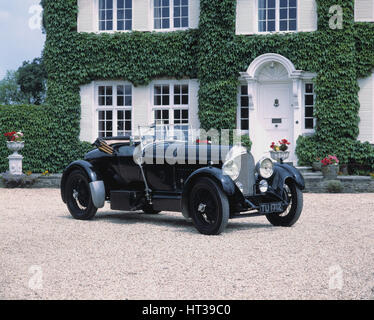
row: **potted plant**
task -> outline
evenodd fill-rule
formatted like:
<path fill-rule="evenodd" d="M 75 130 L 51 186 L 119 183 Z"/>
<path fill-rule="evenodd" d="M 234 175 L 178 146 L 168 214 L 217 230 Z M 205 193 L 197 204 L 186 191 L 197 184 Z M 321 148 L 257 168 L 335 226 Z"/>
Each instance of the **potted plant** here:
<path fill-rule="evenodd" d="M 321 159 L 322 158 L 317 157 L 316 159 L 315 157 L 315 161 L 312 164 L 313 171 L 321 171 L 322 166 Z"/>
<path fill-rule="evenodd" d="M 273 141 L 270 147 L 271 149 L 270 154 L 272 159 L 278 161 L 282 162 L 284 160 L 288 159 L 290 153 L 291 152 L 287 151 L 289 146 L 291 143 L 286 139 L 282 139 L 277 144 L 274 142 Z"/>
<path fill-rule="evenodd" d="M 337 178 L 339 170 L 339 161 L 337 157 L 332 155 L 328 155 L 328 156 L 321 160 L 322 167 L 321 170 L 323 175 L 325 179 L 331 180 L 335 180 Z"/>
<path fill-rule="evenodd" d="M 24 134 L 21 132 L 11 131 L 13 132 L 8 132 L 4 134 L 7 140 L 7 146 L 9 150 L 13 152 L 13 155 L 18 155 L 18 151 L 20 151 L 24 146 Z"/>

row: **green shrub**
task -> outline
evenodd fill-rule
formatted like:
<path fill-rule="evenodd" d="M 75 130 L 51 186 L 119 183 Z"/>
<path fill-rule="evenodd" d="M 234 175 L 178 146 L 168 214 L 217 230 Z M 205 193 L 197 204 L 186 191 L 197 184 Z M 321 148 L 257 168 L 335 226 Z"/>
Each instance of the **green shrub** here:
<path fill-rule="evenodd" d="M 327 182 L 326 190 L 330 193 L 341 193 L 343 190 L 343 186 L 341 181 L 337 180 L 331 180 Z"/>

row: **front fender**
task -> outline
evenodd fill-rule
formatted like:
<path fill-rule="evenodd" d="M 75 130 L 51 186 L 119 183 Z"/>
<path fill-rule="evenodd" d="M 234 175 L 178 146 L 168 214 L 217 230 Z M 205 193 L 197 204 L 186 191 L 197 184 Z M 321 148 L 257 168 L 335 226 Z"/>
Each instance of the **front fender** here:
<path fill-rule="evenodd" d="M 86 161 L 82 160 L 77 161 L 73 162 L 68 166 L 64 170 L 61 181 L 61 188 L 60 186 L 62 200 L 66 203 L 66 197 L 65 192 L 66 182 L 69 175 L 73 170 L 77 169 L 81 170 L 86 173 L 89 183 L 92 197 L 94 205 L 98 208 L 103 208 L 105 201 L 105 187 L 103 182 L 98 176 L 92 164 Z"/>
<path fill-rule="evenodd" d="M 223 191 L 227 196 L 231 196 L 235 194 L 235 184 L 229 176 L 223 174 L 222 170 L 218 168 L 212 167 L 205 167 L 200 169 L 199 169 L 192 173 L 185 182 L 182 194 L 182 213 L 185 218 L 189 218 L 190 216 L 188 208 L 188 197 L 191 190 L 195 182 L 201 177 L 208 177 L 212 179 L 221 187 Z"/>
<path fill-rule="evenodd" d="M 275 164 L 274 169 L 274 176 L 271 184 L 274 190 L 276 190 L 281 193 L 286 180 L 289 179 L 293 180 L 298 187 L 302 190 L 306 189 L 305 188 L 305 182 L 303 177 L 299 171 L 294 167 L 290 165 L 286 164 Z"/>

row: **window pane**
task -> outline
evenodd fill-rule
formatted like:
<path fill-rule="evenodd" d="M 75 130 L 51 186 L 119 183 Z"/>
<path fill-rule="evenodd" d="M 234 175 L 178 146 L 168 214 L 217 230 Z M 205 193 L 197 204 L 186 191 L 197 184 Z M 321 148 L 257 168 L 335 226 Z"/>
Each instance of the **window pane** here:
<path fill-rule="evenodd" d="M 289 0 L 289 6 L 292 7 L 296 7 L 297 5 L 296 0 Z"/>
<path fill-rule="evenodd" d="M 175 97 L 174 95 L 174 104 L 178 105 L 181 104 L 181 99 L 180 95 L 176 95 Z"/>
<path fill-rule="evenodd" d="M 248 108 L 241 108 L 241 118 L 244 119 L 248 119 L 249 115 L 249 113 Z"/>
<path fill-rule="evenodd" d="M 248 120 L 241 120 L 241 130 L 249 130 L 249 124 Z"/>
<path fill-rule="evenodd" d="M 288 10 L 286 9 L 281 9 L 280 12 L 280 19 L 287 19 L 288 17 Z"/>
<path fill-rule="evenodd" d="M 169 16 L 169 8 L 163 8 L 162 11 L 162 17 L 164 18 L 168 18 Z"/>
<path fill-rule="evenodd" d="M 182 103 L 183 105 L 187 105 L 189 102 L 188 95 L 183 95 L 182 98 Z"/>
<path fill-rule="evenodd" d="M 259 10 L 259 20 L 266 20 L 266 10 Z"/>
<path fill-rule="evenodd" d="M 248 96 L 245 96 L 241 97 L 241 106 L 244 107 L 248 107 L 249 105 L 249 100 Z"/>
<path fill-rule="evenodd" d="M 314 119 L 305 119 L 305 129 L 314 129 Z"/>
<path fill-rule="evenodd" d="M 113 117 L 112 112 L 113 111 L 106 111 L 106 117 L 108 120 L 112 120 L 112 115 Z"/>
<path fill-rule="evenodd" d="M 271 20 L 275 20 L 275 10 L 271 9 L 273 10 L 268 10 L 268 19 Z"/>
<path fill-rule="evenodd" d="M 306 107 L 305 110 L 305 117 L 309 117 L 313 118 L 314 116 L 314 108 L 312 107 Z"/>
<path fill-rule="evenodd" d="M 314 105 L 314 96 L 312 95 L 306 95 L 305 98 L 305 105 Z"/>
<path fill-rule="evenodd" d="M 267 0 L 259 0 L 259 8 L 266 8 L 266 4 Z"/>
<path fill-rule="evenodd" d="M 288 6 L 288 0 L 280 0 L 280 7 L 283 8 Z"/>
<path fill-rule="evenodd" d="M 287 31 L 288 29 L 288 25 L 287 20 L 283 20 L 281 21 L 280 22 L 280 31 Z"/>
<path fill-rule="evenodd" d="M 122 96 L 118 96 L 117 99 L 117 106 L 124 106 L 124 97 Z"/>
<path fill-rule="evenodd" d="M 268 8 L 275 8 L 275 0 L 268 0 Z"/>
<path fill-rule="evenodd" d="M 187 27 L 188 27 L 188 18 L 182 18 L 182 23 L 181 27 L 184 27 L 182 28 Z"/>
<path fill-rule="evenodd" d="M 265 32 L 266 30 L 266 21 L 262 21 L 264 22 L 259 22 L 259 31 L 261 32 Z"/>
<path fill-rule="evenodd" d="M 292 19 L 296 19 L 296 8 L 293 8 L 289 10 L 289 18 Z"/>
<path fill-rule="evenodd" d="M 289 29 L 290 31 L 294 31 L 297 30 L 297 24 L 296 20 L 290 20 L 289 25 Z"/>
<path fill-rule="evenodd" d="M 275 21 L 269 21 L 267 26 L 267 28 L 268 26 L 267 31 L 272 32 L 270 31 L 275 31 Z"/>
<path fill-rule="evenodd" d="M 241 86 L 241 94 L 243 95 L 247 95 L 248 93 L 248 86 Z"/>
<path fill-rule="evenodd" d="M 162 22 L 162 28 L 165 29 L 170 28 L 170 23 L 169 19 L 163 19 Z"/>
<path fill-rule="evenodd" d="M 162 99 L 162 105 L 169 105 L 170 103 L 169 95 L 164 95 Z"/>
<path fill-rule="evenodd" d="M 132 97 L 130 96 L 126 96 L 125 99 L 125 106 L 131 106 L 132 104 Z"/>
<path fill-rule="evenodd" d="M 313 93 L 313 84 L 306 84 L 305 87 L 305 92 L 308 93 Z"/>

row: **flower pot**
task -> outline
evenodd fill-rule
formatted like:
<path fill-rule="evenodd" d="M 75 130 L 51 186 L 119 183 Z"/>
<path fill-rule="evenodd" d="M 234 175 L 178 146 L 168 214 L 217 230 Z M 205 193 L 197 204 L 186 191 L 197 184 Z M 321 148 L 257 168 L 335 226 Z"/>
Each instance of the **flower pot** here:
<path fill-rule="evenodd" d="M 330 180 L 334 180 L 337 178 L 339 170 L 339 165 L 335 165 L 337 164 L 333 165 L 330 165 L 322 166 L 322 168 L 321 170 L 323 175 L 325 179 Z"/>
<path fill-rule="evenodd" d="M 273 160 L 280 162 L 281 160 L 283 161 L 289 158 L 290 152 L 288 151 L 270 151 L 270 155 Z"/>
<path fill-rule="evenodd" d="M 7 141 L 7 146 L 9 150 L 13 152 L 13 155 L 18 155 L 18 151 L 22 150 L 24 147 L 24 141 L 20 142 L 17 142 Z"/>
<path fill-rule="evenodd" d="M 322 167 L 322 163 L 320 161 L 316 161 L 312 163 L 313 172 L 314 171 L 321 171 Z"/>

